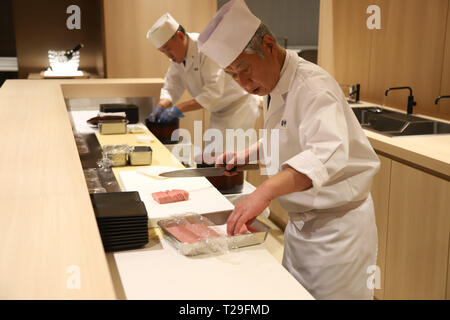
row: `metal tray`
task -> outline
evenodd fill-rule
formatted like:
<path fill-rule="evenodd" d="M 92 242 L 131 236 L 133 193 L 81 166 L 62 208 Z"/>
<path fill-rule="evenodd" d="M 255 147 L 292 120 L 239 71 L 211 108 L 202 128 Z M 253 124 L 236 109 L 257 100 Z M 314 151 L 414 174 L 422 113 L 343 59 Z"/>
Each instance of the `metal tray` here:
<path fill-rule="evenodd" d="M 127 127 L 128 121 L 124 119 L 122 120 L 103 120 L 98 122 L 98 127 L 100 131 L 100 134 L 104 135 L 115 134 L 126 134 L 127 132 Z"/>
<path fill-rule="evenodd" d="M 152 150 L 150 146 L 134 146 L 134 150 L 130 152 L 129 157 L 130 164 L 133 166 L 150 165 L 151 165 L 152 161 Z"/>
<path fill-rule="evenodd" d="M 128 165 L 128 160 L 130 147 L 126 144 L 120 144 L 116 145 L 107 145 L 103 146 L 103 151 L 109 159 L 113 161 L 113 167 L 124 166 Z"/>
<path fill-rule="evenodd" d="M 246 234 L 230 236 L 225 235 L 222 237 L 212 238 L 207 240 L 194 242 L 182 242 L 166 228 L 178 225 L 178 218 L 171 218 L 158 221 L 157 224 L 167 236 L 167 238 L 178 250 L 182 255 L 191 256 L 202 254 L 218 252 L 223 252 L 227 250 L 261 244 L 266 240 L 270 228 L 260 221 L 256 220 L 252 223 L 251 227 L 255 228 L 260 231 Z M 203 217 L 208 219 L 207 226 L 222 226 L 226 224 L 228 218 L 232 211 L 221 211 L 202 215 L 194 214 L 188 217 L 190 223 L 204 223 Z"/>

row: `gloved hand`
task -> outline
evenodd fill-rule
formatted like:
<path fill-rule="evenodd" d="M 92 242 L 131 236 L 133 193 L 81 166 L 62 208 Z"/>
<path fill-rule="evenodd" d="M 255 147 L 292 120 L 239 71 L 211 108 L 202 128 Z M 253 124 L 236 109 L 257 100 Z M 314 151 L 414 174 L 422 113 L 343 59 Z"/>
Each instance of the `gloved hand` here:
<path fill-rule="evenodd" d="M 177 118 L 183 118 L 184 116 L 184 115 L 175 105 L 165 110 L 164 110 L 159 119 L 160 122 L 170 122 L 176 119 Z"/>
<path fill-rule="evenodd" d="M 154 108 L 151 114 L 147 118 L 149 122 L 154 123 L 158 121 L 160 116 L 164 111 L 164 109 L 162 107 L 158 106 L 155 107 L 157 108 Z"/>

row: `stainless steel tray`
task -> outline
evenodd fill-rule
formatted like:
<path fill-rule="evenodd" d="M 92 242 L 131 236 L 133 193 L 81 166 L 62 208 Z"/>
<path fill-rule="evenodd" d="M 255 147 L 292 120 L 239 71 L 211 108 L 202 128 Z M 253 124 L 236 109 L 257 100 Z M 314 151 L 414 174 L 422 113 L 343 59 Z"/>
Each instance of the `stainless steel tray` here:
<path fill-rule="evenodd" d="M 104 135 L 117 134 L 126 134 L 127 132 L 127 128 L 128 120 L 122 119 L 124 120 L 103 120 L 98 122 L 98 127 L 100 131 L 100 134 Z"/>
<path fill-rule="evenodd" d="M 230 236 L 224 235 L 220 237 L 216 237 L 202 241 L 190 242 L 182 242 L 173 234 L 168 229 L 169 227 L 178 225 L 180 219 L 176 218 L 171 218 L 158 221 L 158 225 L 167 237 L 167 238 L 178 250 L 182 255 L 191 256 L 202 254 L 220 252 L 224 252 L 228 250 L 260 244 L 266 240 L 270 228 L 256 219 L 251 226 L 259 231 L 246 234 Z M 190 223 L 204 223 L 203 217 L 207 218 L 212 223 L 208 226 L 212 226 L 215 231 L 217 226 L 225 227 L 228 217 L 232 211 L 220 211 L 222 212 L 217 212 L 199 215 L 195 214 L 189 215 L 188 218 Z"/>

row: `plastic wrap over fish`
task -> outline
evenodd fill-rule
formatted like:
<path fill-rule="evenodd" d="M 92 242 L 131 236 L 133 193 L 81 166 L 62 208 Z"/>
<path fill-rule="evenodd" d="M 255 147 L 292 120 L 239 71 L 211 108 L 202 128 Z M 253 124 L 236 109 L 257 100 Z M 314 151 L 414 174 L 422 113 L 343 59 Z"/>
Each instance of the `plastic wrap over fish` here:
<path fill-rule="evenodd" d="M 227 234 L 226 227 L 226 222 L 231 211 L 225 211 L 199 215 L 200 214 L 190 213 L 174 216 L 168 219 L 160 220 L 158 224 L 166 235 L 168 240 L 176 247 L 181 254 L 188 256 L 203 254 L 218 253 L 227 253 L 229 250 L 254 245 L 259 244 L 264 242 L 270 229 L 263 223 L 255 220 L 248 228 L 246 233 L 231 236 Z"/>

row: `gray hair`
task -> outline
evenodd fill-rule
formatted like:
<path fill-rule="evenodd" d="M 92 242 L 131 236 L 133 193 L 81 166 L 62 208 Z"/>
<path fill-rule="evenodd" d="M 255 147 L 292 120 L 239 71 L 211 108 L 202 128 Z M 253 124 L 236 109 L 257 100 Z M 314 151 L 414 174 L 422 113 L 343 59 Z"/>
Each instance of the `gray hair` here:
<path fill-rule="evenodd" d="M 271 31 L 262 21 L 260 25 L 253 36 L 250 40 L 246 47 L 245 46 L 244 52 L 250 54 L 256 54 L 263 58 L 264 58 L 264 54 L 262 46 L 263 39 L 265 35 L 269 35 L 271 37 L 276 41 L 276 39 L 274 35 Z"/>

